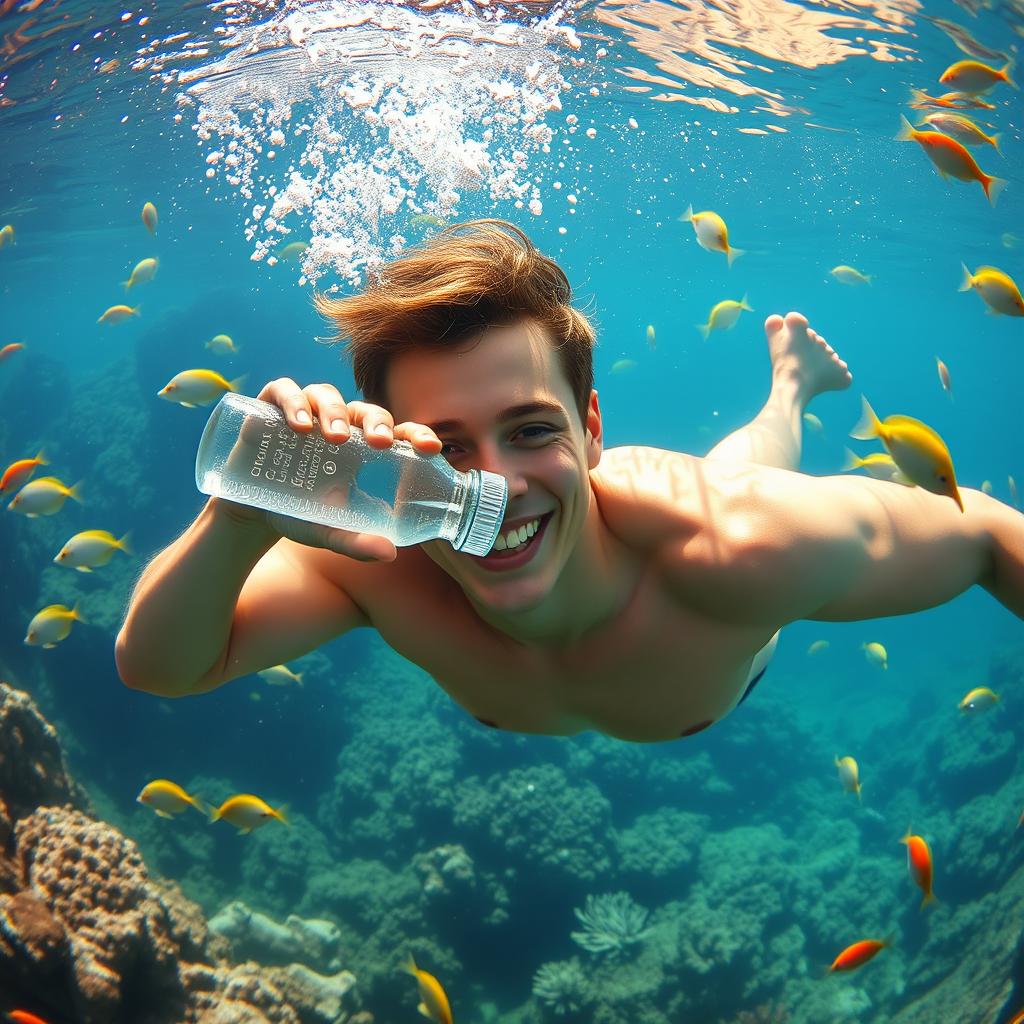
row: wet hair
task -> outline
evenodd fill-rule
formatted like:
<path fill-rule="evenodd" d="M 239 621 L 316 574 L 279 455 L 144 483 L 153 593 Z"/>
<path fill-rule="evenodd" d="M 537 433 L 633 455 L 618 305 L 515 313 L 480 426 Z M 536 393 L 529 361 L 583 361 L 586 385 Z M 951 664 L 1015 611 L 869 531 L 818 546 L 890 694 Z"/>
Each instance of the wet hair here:
<path fill-rule="evenodd" d="M 367 402 L 387 407 L 386 387 L 389 362 L 394 355 L 419 348 L 457 348 L 479 337 L 484 330 L 530 320 L 541 326 L 554 349 L 572 391 L 581 423 L 585 424 L 593 379 L 592 352 L 597 336 L 588 318 L 571 304 L 572 291 L 566 275 L 554 261 L 541 253 L 520 228 L 499 219 L 483 219 L 452 225 L 370 274 L 363 292 L 337 300 L 318 293 L 315 307 L 338 328 L 334 341 L 348 338 L 346 353 L 352 359 L 355 382 Z"/>

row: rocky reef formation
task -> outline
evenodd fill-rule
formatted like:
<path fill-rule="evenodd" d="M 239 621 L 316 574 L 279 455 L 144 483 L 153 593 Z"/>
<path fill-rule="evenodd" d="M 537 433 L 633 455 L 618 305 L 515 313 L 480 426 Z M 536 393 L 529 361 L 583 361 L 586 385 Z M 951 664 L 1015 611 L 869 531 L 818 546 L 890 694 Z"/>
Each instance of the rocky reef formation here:
<path fill-rule="evenodd" d="M 48 1018 L 96 1024 L 364 1024 L 370 1015 L 356 1012 L 353 974 L 339 969 L 325 976 L 298 962 L 266 967 L 254 962 L 230 963 L 228 940 L 210 930 L 198 906 L 185 898 L 176 885 L 151 878 L 134 842 L 90 814 L 86 797 L 68 774 L 55 730 L 45 721 L 28 695 L 0 683 L 0 990 L 6 1001 L 0 1009 L 23 1006 Z"/>

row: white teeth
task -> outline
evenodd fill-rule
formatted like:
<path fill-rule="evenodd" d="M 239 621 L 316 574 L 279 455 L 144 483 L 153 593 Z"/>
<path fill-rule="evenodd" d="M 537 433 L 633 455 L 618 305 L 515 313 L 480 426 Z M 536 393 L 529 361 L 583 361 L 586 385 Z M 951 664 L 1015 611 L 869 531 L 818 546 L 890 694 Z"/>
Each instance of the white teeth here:
<path fill-rule="evenodd" d="M 538 518 L 513 530 L 509 530 L 506 535 L 499 534 L 492 548 L 493 551 L 502 551 L 518 547 L 531 537 L 535 535 L 539 527 L 540 519 Z"/>

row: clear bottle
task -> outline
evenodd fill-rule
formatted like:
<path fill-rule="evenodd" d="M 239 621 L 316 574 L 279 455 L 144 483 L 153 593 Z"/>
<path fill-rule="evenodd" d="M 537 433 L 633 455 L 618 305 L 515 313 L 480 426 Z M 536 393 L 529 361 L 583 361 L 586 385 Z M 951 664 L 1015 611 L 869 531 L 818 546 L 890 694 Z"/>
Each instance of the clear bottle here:
<path fill-rule="evenodd" d="M 202 437 L 196 459 L 196 485 L 203 493 L 335 528 L 384 536 L 400 547 L 439 538 L 450 541 L 455 549 L 474 555 L 486 555 L 497 536 L 507 500 L 507 482 L 502 476 L 485 471 L 457 472 L 442 456 L 422 456 L 408 443 L 397 439 L 390 448 L 376 449 L 367 445 L 360 429 L 351 427 L 349 439 L 339 444 L 325 440 L 315 419 L 313 431 L 302 435 L 291 430 L 280 407 L 229 391 L 213 410 Z"/>

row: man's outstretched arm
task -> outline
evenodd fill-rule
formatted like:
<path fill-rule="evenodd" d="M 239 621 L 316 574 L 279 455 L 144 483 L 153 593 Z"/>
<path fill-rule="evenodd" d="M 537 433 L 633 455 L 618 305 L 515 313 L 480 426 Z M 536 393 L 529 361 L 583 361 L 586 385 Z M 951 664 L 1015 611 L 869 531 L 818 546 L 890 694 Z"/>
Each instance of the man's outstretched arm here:
<path fill-rule="evenodd" d="M 719 495 L 713 550 L 719 551 L 717 568 L 707 559 L 702 572 L 723 585 L 721 606 L 713 610 L 735 620 L 777 626 L 799 619 L 848 621 L 909 613 L 943 604 L 972 586 L 979 583 L 1019 617 L 1024 618 L 1024 515 L 980 491 L 963 488 L 964 513 L 951 499 L 913 488 L 863 477 L 816 477 L 764 467 L 735 465 L 721 481 L 708 481 Z"/>

